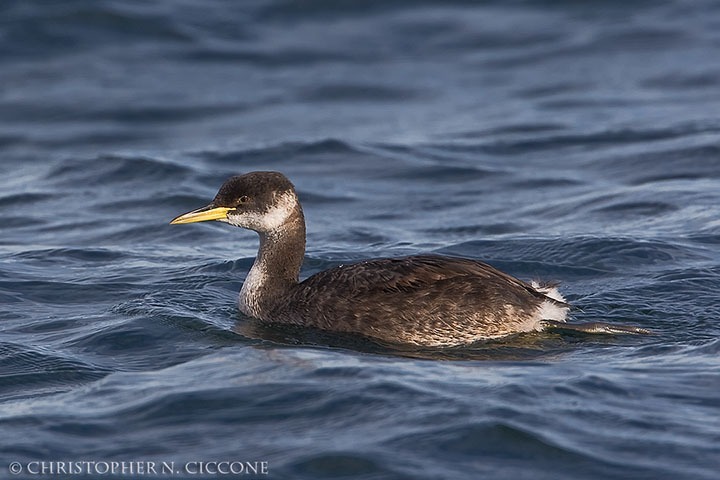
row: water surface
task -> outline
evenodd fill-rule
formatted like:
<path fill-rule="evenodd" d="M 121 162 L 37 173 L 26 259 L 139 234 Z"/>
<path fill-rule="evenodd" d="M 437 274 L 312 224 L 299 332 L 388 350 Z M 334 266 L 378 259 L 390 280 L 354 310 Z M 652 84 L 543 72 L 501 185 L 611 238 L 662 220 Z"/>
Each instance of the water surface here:
<path fill-rule="evenodd" d="M 59 461 L 267 461 L 271 478 L 455 479 L 460 478 L 563 478 L 713 479 L 720 468 L 720 309 L 716 294 L 720 286 L 720 66 L 720 7 L 711 1 L 613 2 L 362 2 L 257 0 L 246 2 L 27 2 L 6 0 L 0 7 L 0 421 L 0 469 L 6 477 L 10 462 Z M 482 259 L 521 278 L 557 279 L 574 306 L 573 320 L 631 323 L 654 331 L 650 336 L 525 335 L 460 349 L 399 352 L 310 332 L 268 331 L 236 311 L 236 295 L 257 251 L 256 235 L 223 225 L 168 226 L 175 215 L 207 203 L 226 176 L 258 169 L 282 171 L 296 183 L 308 223 L 308 252 L 302 276 L 364 258 L 434 252 Z"/>

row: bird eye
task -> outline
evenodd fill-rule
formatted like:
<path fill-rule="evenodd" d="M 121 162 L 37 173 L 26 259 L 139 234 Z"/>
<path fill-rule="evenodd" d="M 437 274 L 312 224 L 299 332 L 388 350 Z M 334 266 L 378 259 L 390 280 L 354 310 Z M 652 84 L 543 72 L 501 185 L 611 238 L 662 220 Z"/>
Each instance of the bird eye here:
<path fill-rule="evenodd" d="M 249 200 L 248 196 L 241 196 L 239 199 L 239 203 L 243 204 L 248 202 Z"/>

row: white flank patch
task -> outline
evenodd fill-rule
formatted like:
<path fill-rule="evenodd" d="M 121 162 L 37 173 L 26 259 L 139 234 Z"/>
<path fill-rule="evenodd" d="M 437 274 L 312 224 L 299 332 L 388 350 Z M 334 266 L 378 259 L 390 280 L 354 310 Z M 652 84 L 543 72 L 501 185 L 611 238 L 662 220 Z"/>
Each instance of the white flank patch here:
<path fill-rule="evenodd" d="M 542 293 L 548 297 L 561 302 L 566 302 L 565 298 L 562 295 L 556 287 L 548 287 L 540 285 L 537 281 L 532 281 L 531 286 L 536 290 Z"/>
<path fill-rule="evenodd" d="M 550 301 L 546 300 L 539 306 L 538 311 L 538 320 L 552 320 L 562 322 L 566 322 L 567 315 L 569 308 L 561 306 L 555 304 Z"/>
<path fill-rule="evenodd" d="M 566 322 L 569 307 L 561 306 L 556 304 L 549 300 L 544 300 L 538 309 L 537 320 L 550 320 L 562 322 Z M 531 286 L 551 299 L 562 302 L 566 302 L 565 299 L 556 287 L 551 287 L 543 286 L 532 280 Z"/>

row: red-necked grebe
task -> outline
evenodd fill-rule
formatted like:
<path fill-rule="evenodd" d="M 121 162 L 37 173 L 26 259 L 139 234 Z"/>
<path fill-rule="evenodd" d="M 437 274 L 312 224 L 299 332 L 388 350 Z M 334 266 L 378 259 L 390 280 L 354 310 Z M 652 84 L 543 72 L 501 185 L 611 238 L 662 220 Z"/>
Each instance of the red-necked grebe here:
<path fill-rule="evenodd" d="M 570 307 L 554 286 L 523 282 L 480 261 L 435 255 L 426 255 L 370 260 L 325 270 L 299 282 L 299 275 L 304 256 L 306 235 L 304 215 L 293 184 L 279 172 L 252 172 L 226 180 L 210 205 L 176 217 L 170 224 L 179 224 L 215 220 L 255 231 L 260 237 L 259 252 L 239 294 L 239 308 L 243 313 L 269 323 L 299 325 L 337 332 L 357 334 L 391 343 L 425 346 L 453 346 L 520 333 L 555 328 L 575 330 L 591 333 L 647 333 L 641 328 L 599 323 L 574 325 L 565 323 Z"/>

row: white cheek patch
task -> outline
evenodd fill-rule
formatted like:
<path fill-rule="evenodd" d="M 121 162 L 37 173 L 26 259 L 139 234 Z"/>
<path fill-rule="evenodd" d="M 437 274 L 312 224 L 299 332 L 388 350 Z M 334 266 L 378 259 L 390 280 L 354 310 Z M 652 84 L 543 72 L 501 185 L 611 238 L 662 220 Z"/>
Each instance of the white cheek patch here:
<path fill-rule="evenodd" d="M 275 230 L 284 224 L 297 208 L 298 202 L 297 198 L 292 192 L 286 192 L 275 196 L 273 205 L 265 212 L 248 212 L 238 216 L 229 216 L 226 221 L 230 224 L 260 232 L 269 232 Z"/>
<path fill-rule="evenodd" d="M 284 224 L 297 208 L 298 202 L 296 196 L 290 193 L 284 193 L 279 196 L 276 196 L 274 205 L 262 217 L 261 224 L 268 231 L 277 229 L 279 227 Z"/>

